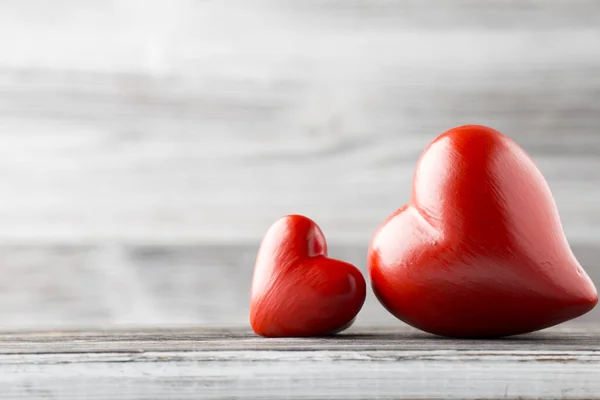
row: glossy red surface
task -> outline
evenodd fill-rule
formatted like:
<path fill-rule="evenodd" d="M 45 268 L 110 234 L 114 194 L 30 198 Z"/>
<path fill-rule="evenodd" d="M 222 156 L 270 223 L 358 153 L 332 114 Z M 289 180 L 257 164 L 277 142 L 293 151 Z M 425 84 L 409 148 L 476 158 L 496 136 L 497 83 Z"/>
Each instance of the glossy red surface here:
<path fill-rule="evenodd" d="M 257 334 L 268 337 L 318 336 L 336 333 L 349 327 L 362 307 L 366 296 L 366 283 L 360 271 L 349 263 L 328 258 L 326 241 L 322 232 L 313 220 L 299 215 L 289 215 L 279 220 L 272 225 L 264 237 L 257 257 L 251 291 L 250 318 L 251 326 Z"/>
<path fill-rule="evenodd" d="M 417 328 L 430 333 L 453 337 L 499 337 L 536 331 L 577 317 L 591 310 L 597 304 L 597 290 L 574 256 L 564 235 L 555 203 L 547 183 L 530 157 L 513 141 L 493 129 L 472 125 L 449 130 L 431 143 L 419 160 L 414 177 L 411 201 L 391 215 L 379 228 L 372 239 L 368 256 L 369 272 L 373 289 L 380 302 L 396 317 Z"/>

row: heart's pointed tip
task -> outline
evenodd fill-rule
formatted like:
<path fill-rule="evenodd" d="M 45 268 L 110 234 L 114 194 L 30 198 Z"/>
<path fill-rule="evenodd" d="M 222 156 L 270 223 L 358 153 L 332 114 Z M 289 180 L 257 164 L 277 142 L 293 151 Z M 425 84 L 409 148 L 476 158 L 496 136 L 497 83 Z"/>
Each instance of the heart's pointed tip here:
<path fill-rule="evenodd" d="M 597 288 L 592 280 L 586 272 L 579 265 L 577 269 L 579 275 L 583 280 L 581 287 L 574 291 L 573 300 L 573 304 L 581 306 L 583 309 L 588 308 L 584 313 L 588 312 L 595 308 L 599 301 Z"/>
<path fill-rule="evenodd" d="M 332 336 L 342 332 L 348 329 L 355 323 L 356 317 L 355 317 L 347 323 L 338 328 L 333 330 L 326 335 L 328 336 Z"/>
<path fill-rule="evenodd" d="M 577 292 L 571 292 L 565 300 L 564 298 L 560 304 L 556 304 L 554 308 L 547 317 L 553 321 L 545 327 L 557 325 L 581 317 L 590 312 L 595 308 L 598 303 L 598 296 L 596 288 L 590 280 L 588 285 Z"/>
<path fill-rule="evenodd" d="M 299 330 L 281 329 L 273 327 L 268 324 L 258 324 L 251 320 L 251 328 L 256 335 L 266 338 L 296 338 L 319 337 L 327 337 L 336 335 L 350 328 L 354 324 L 356 317 L 337 328 L 326 331 L 316 328 L 312 330 L 303 329 Z"/>
<path fill-rule="evenodd" d="M 590 280 L 590 284 L 587 289 L 586 292 L 576 297 L 578 298 L 574 302 L 574 306 L 579 308 L 582 312 L 581 315 L 585 314 L 590 311 L 591 311 L 597 306 L 598 302 L 598 295 L 597 290 Z"/>

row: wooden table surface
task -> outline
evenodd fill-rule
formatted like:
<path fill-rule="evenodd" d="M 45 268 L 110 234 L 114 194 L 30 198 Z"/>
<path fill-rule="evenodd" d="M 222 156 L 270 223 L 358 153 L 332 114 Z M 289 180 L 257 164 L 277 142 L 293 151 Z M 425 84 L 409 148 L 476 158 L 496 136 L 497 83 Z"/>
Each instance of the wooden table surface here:
<path fill-rule="evenodd" d="M 558 327 L 533 334 L 498 340 L 452 340 L 424 334 L 410 328 L 398 326 L 386 328 L 354 329 L 333 337 L 292 339 L 263 339 L 244 329 L 132 330 L 12 333 L 0 334 L 0 382 L 2 399 L 113 399 L 117 400 L 150 399 L 246 398 L 275 399 L 337 398 L 341 399 L 374 398 L 552 398 L 587 399 L 600 398 L 600 329 L 592 326 L 573 328 Z"/>

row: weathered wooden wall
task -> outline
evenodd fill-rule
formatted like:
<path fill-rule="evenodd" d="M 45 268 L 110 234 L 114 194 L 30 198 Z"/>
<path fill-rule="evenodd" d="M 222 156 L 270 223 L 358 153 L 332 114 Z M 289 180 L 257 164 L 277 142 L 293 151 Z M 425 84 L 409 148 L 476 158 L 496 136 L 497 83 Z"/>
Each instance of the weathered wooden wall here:
<path fill-rule="evenodd" d="M 192 246 L 50 246 L 21 246 L 1 247 L 0 252 L 3 256 L 0 286 L 0 330 L 10 330 L 48 328 L 61 329 L 124 326 L 170 327 L 207 326 L 248 327 L 249 292 L 253 266 L 258 244 L 254 245 Z M 401 326 L 400 322 L 383 309 L 369 289 L 366 302 L 355 323 L 355 327 L 387 326 Z M 366 246 L 331 245 L 330 256 L 353 262 L 365 273 Z M 577 245 L 574 249 L 580 261 L 596 283 L 600 282 L 600 270 L 597 263 L 600 258 L 600 249 Z M 600 307 L 572 323 L 600 323 Z"/>
<path fill-rule="evenodd" d="M 359 249 L 351 258 L 361 264 L 363 248 L 380 221 L 408 198 L 413 165 L 426 144 L 445 129 L 465 123 L 488 124 L 508 134 L 530 152 L 551 183 L 569 239 L 590 254 L 600 245 L 600 2 L 579 0 L 520 1 L 297 0 L 146 1 L 136 0 L 7 0 L 0 2 L 0 242 L 4 244 L 0 259 L 0 326 L 94 323 L 244 322 L 247 279 L 258 240 L 273 220 L 286 213 L 303 213 L 317 220 L 331 242 Z M 201 253 L 215 243 L 232 247 L 211 252 L 212 261 L 189 256 L 180 246 L 196 246 Z M 139 269 L 129 268 L 119 254 L 137 254 L 133 246 L 167 246 L 138 255 Z M 598 258 L 588 257 L 584 266 L 594 274 Z M 227 300 L 216 300 L 219 293 L 229 293 Z"/>

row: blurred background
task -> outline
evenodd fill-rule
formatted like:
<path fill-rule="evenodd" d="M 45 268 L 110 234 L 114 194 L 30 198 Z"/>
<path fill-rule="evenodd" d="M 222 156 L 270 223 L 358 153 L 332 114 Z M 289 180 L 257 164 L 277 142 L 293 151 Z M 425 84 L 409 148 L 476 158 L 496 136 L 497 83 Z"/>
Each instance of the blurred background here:
<path fill-rule="evenodd" d="M 586 271 L 600 284 L 600 4 L 591 0 L 250 0 L 1 0 L 0 7 L 0 329 L 26 329 L 115 326 L 246 325 L 250 280 L 260 239 L 272 222 L 284 214 L 302 213 L 316 220 L 329 240 L 331 256 L 353 262 L 364 271 L 368 240 L 382 220 L 409 198 L 413 166 L 430 140 L 451 127 L 473 123 L 489 125 L 512 137 L 529 152 L 547 178 L 556 199 L 568 238 Z M 370 295 L 356 325 L 399 324 Z M 600 321 L 598 309 L 579 321 Z"/>

